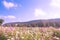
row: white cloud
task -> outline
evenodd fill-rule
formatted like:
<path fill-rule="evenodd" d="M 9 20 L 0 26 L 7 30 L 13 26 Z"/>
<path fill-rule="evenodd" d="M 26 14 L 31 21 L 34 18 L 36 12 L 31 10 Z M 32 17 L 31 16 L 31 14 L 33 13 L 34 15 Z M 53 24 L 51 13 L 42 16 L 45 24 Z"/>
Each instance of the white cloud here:
<path fill-rule="evenodd" d="M 8 16 L 7 17 L 7 18 L 14 19 L 17 17 L 10 15 Z"/>
<path fill-rule="evenodd" d="M 14 2 L 8 2 L 5 0 L 2 2 L 3 4 L 7 9 L 15 7 L 13 8 L 15 8 L 19 5 L 12 3 Z"/>
<path fill-rule="evenodd" d="M 56 7 L 60 8 L 60 0 L 51 0 L 50 6 Z"/>
<path fill-rule="evenodd" d="M 60 18 L 60 12 L 53 12 L 50 14 L 50 18 Z"/>
<path fill-rule="evenodd" d="M 47 14 L 41 9 L 35 9 L 35 14 L 34 12 L 35 16 L 45 16 Z"/>
<path fill-rule="evenodd" d="M 7 19 L 15 19 L 17 17 L 10 15 L 6 16 L 0 16 L 0 18 Z"/>
<path fill-rule="evenodd" d="M 60 11 L 54 11 L 56 12 L 50 11 L 51 12 L 46 12 L 40 9 L 35 9 L 34 14 L 35 18 L 38 19 L 49 19 L 60 18 Z"/>

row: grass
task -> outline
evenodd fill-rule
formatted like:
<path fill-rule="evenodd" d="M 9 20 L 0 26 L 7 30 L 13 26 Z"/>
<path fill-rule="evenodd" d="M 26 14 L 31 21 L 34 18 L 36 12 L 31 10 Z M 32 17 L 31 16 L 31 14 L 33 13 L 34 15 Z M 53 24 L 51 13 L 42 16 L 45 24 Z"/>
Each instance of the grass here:
<path fill-rule="evenodd" d="M 0 40 L 60 40 L 60 32 L 59 28 L 47 27 L 0 27 Z"/>

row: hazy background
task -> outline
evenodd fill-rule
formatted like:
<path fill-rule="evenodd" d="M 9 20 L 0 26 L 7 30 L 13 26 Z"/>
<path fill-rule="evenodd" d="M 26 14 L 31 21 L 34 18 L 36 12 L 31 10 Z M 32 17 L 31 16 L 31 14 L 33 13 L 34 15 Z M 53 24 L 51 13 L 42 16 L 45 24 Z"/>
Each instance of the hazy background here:
<path fill-rule="evenodd" d="M 12 22 L 19 22 L 17 21 L 21 22 L 33 20 L 42 19 L 49 19 L 60 18 L 60 0 L 0 0 L 0 18 L 4 19 L 6 21 L 3 23 Z"/>

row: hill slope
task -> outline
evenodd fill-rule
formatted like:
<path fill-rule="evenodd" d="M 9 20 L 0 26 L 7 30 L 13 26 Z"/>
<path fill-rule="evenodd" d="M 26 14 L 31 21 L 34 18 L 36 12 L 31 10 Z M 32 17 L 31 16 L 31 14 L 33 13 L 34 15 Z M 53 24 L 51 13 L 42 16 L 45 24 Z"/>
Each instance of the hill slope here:
<path fill-rule="evenodd" d="M 58 19 L 54 19 L 42 20 L 34 20 L 26 22 L 16 22 L 6 23 L 2 26 L 14 26 L 23 27 L 21 26 L 33 27 L 37 26 L 40 27 L 47 26 L 45 27 L 51 26 L 55 26 L 60 27 L 60 18 L 56 18 Z"/>

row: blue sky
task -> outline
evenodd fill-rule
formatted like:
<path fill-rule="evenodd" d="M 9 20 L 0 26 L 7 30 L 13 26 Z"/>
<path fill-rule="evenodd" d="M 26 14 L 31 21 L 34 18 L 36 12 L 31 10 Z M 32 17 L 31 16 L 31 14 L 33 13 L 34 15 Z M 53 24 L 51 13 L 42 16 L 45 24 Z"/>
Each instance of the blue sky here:
<path fill-rule="evenodd" d="M 42 19 L 49 19 L 60 18 L 60 0 L 0 0 L 0 18 L 4 19 L 6 21 L 3 23 L 14 22 L 19 22 L 17 21 L 21 22 L 33 20 Z"/>

